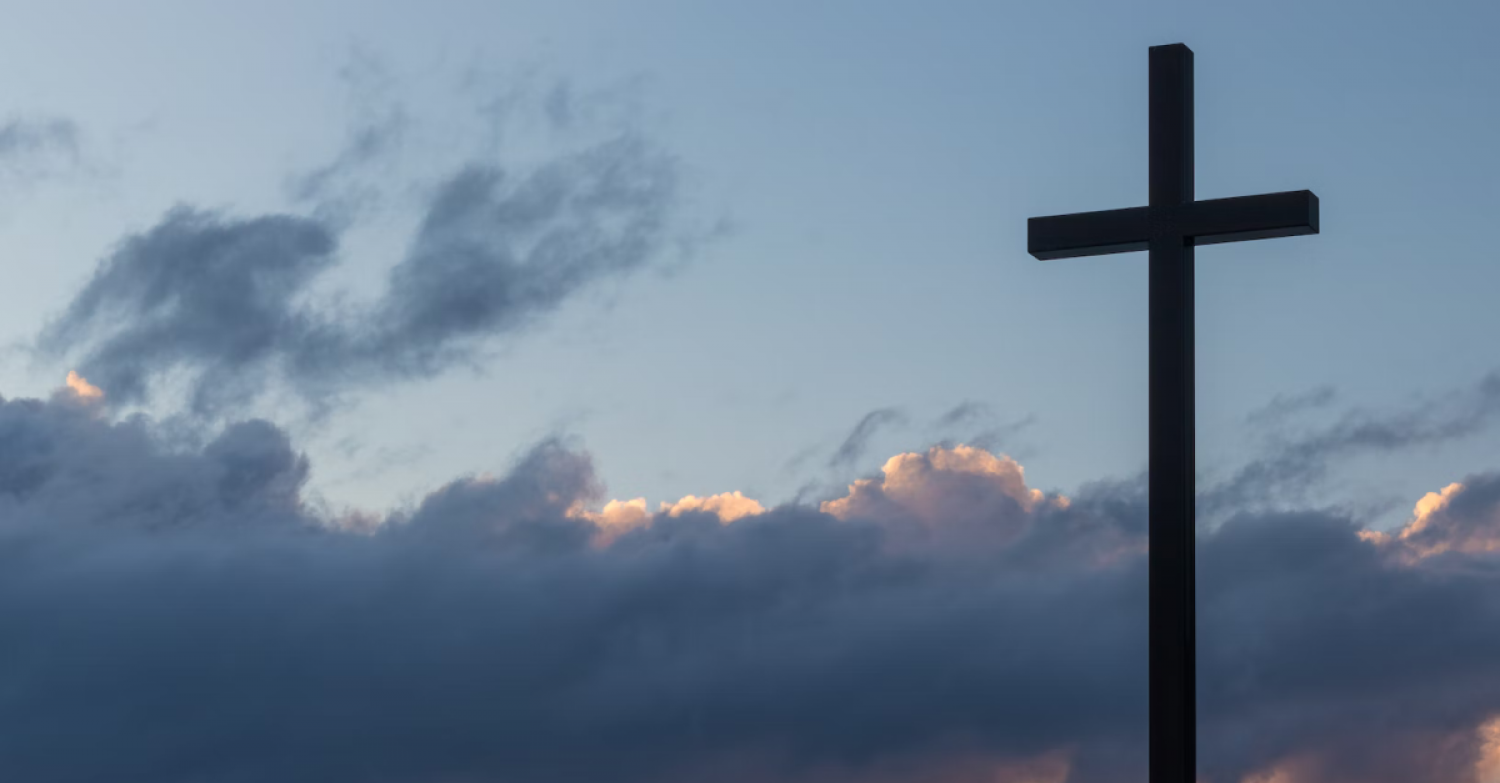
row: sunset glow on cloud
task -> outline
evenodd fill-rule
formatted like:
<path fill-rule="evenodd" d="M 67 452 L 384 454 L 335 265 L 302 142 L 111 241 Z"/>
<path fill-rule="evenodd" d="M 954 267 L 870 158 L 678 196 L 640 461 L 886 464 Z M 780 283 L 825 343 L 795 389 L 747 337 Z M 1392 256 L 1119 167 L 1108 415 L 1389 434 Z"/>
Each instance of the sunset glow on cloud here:
<path fill-rule="evenodd" d="M 745 497 L 739 490 L 702 497 L 688 495 L 673 503 L 661 503 L 661 512 L 675 517 L 689 512 L 710 513 L 727 523 L 746 517 L 765 513 L 766 508 L 754 499 Z"/>
<path fill-rule="evenodd" d="M 79 398 L 85 400 L 101 400 L 104 396 L 103 390 L 91 384 L 75 371 L 69 371 L 65 380 L 65 386 L 69 389 Z"/>
<path fill-rule="evenodd" d="M 842 518 L 846 518 L 880 503 L 890 501 L 916 511 L 919 517 L 934 523 L 940 522 L 948 499 L 945 486 L 935 480 L 941 477 L 973 477 L 1014 501 L 1022 511 L 1030 511 L 1047 498 L 1044 492 L 1026 487 L 1023 467 L 1010 457 L 994 455 L 982 449 L 960 444 L 952 447 L 934 446 L 925 453 L 904 453 L 892 457 L 882 466 L 882 477 L 858 480 L 850 485 L 847 497 L 824 502 L 821 507 L 824 512 Z M 1063 507 L 1068 503 L 1067 498 L 1057 497 L 1049 501 Z"/>
<path fill-rule="evenodd" d="M 1405 557 L 1415 559 L 1427 558 L 1452 551 L 1472 554 L 1500 552 L 1500 510 L 1490 504 L 1465 504 L 1465 496 L 1470 490 L 1463 483 L 1453 482 L 1437 492 L 1428 492 L 1415 504 L 1410 521 L 1393 534 L 1380 531 L 1360 531 L 1360 538 L 1377 545 L 1402 547 Z"/>
<path fill-rule="evenodd" d="M 820 511 L 843 520 L 858 517 L 877 518 L 887 512 L 897 512 L 935 527 L 954 520 L 955 503 L 965 508 L 959 518 L 972 515 L 973 504 L 1012 506 L 1016 514 L 1030 514 L 1043 505 L 1066 510 L 1070 501 L 1062 495 L 1050 496 L 1025 484 L 1024 468 L 1014 459 L 960 443 L 953 446 L 935 446 L 925 453 L 903 453 L 886 460 L 880 477 L 860 479 L 849 485 L 847 495 L 821 502 Z M 569 510 L 569 515 L 590 521 L 599 528 L 598 543 L 607 544 L 629 531 L 649 527 L 656 516 L 678 517 L 689 512 L 711 514 L 725 524 L 768 512 L 763 504 L 737 490 L 701 497 L 689 494 L 674 502 L 662 501 L 653 513 L 645 498 L 609 501 L 597 512 L 578 506 Z M 963 494 L 953 494 L 962 485 Z"/>
<path fill-rule="evenodd" d="M 1139 482 L 1101 482 L 1065 496 L 1029 486 L 1020 462 L 968 444 L 899 453 L 835 498 L 770 506 L 734 491 L 649 504 L 644 498 L 608 500 L 589 453 L 546 440 L 508 470 L 472 473 L 390 512 L 331 513 L 302 495 L 311 467 L 282 429 L 261 420 L 230 425 L 198 447 L 157 435 L 149 418 L 115 422 L 59 399 L 0 401 L 0 453 L 31 455 L 25 470 L 0 471 L 0 546 L 57 555 L 13 561 L 0 578 L 38 587 L 0 591 L 0 615 L 36 662 L 0 705 L 28 714 L 11 732 L 28 763 L 89 780 L 99 763 L 58 743 L 121 741 L 152 755 L 224 735 L 242 705 L 267 705 L 243 719 L 287 726 L 223 751 L 221 773 L 270 779 L 309 742 L 331 749 L 356 736 L 359 754 L 326 753 L 306 766 L 308 781 L 354 779 L 375 754 L 400 783 L 460 777 L 526 781 L 535 764 L 581 779 L 677 783 L 708 778 L 736 783 L 1135 783 L 1143 767 L 1145 495 Z M 1391 783 L 1447 757 L 1450 768 L 1426 783 L 1470 783 L 1493 768 L 1500 699 L 1500 615 L 1489 603 L 1453 599 L 1499 590 L 1479 541 L 1500 508 L 1500 476 L 1475 475 L 1420 500 L 1407 535 L 1373 547 L 1348 520 L 1324 513 L 1237 517 L 1199 540 L 1205 780 L 1215 783 L 1325 783 L 1354 761 L 1392 769 Z M 63 734 L 45 728 L 86 708 L 57 695 L 72 693 L 158 714 L 203 716 L 167 736 L 106 720 Z M 508 755 L 421 739 L 464 735 L 506 725 Z M 141 622 L 52 622 L 138 602 L 156 608 Z M 1393 596 L 1386 610 L 1339 614 L 1350 592 L 1376 584 Z M 1364 699 L 1388 692 L 1416 700 L 1399 718 L 1370 714 Z M 113 649 L 108 659 L 82 672 L 45 650 Z M 1422 558 L 1370 556 L 1392 548 L 1442 545 L 1450 551 Z M 1432 686 L 1439 677 L 1463 683 L 1459 703 Z M 655 743 L 696 724 L 693 743 Z M 1442 649 L 1440 669 L 1401 664 L 1432 655 Z M 347 716 L 334 726 L 318 716 L 330 704 Z M 1346 647 L 1372 663 L 1350 669 Z M 156 661 L 181 659 L 194 666 L 163 669 Z M 1284 729 L 1283 716 L 1319 715 Z"/>
<path fill-rule="evenodd" d="M 749 516 L 765 513 L 766 508 L 754 499 L 745 497 L 739 490 L 702 497 L 687 495 L 675 502 L 662 501 L 657 512 L 650 512 L 645 497 L 626 500 L 610 500 L 598 511 L 590 511 L 579 504 L 568 510 L 570 516 L 588 520 L 599 528 L 594 542 L 601 546 L 607 545 L 629 531 L 649 527 L 657 514 L 675 518 L 686 513 L 703 513 L 716 516 L 724 525 Z"/>
<path fill-rule="evenodd" d="M 1500 714 L 1480 726 L 1477 733 L 1480 746 L 1479 760 L 1475 771 L 1478 783 L 1500 783 Z"/>

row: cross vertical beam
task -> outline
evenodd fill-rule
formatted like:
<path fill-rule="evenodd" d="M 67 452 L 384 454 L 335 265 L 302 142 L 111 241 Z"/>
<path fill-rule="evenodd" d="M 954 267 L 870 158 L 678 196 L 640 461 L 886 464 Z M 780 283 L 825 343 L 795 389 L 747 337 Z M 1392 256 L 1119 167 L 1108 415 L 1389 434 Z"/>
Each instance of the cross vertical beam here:
<path fill-rule="evenodd" d="M 1149 206 L 1031 218 L 1028 222 L 1028 252 L 1042 260 L 1101 255 L 1145 250 L 1149 251 L 1149 501 L 1150 783 L 1194 783 L 1196 776 L 1196 688 L 1194 578 L 1195 537 L 1194 380 L 1194 246 L 1319 233 L 1319 201 L 1307 190 L 1196 201 L 1194 191 L 1193 53 L 1181 43 L 1150 48 L 1149 132 Z"/>
<path fill-rule="evenodd" d="M 1150 543 L 1149 572 L 1150 782 L 1155 783 L 1192 783 L 1196 776 L 1196 719 L 1194 598 L 1195 506 L 1194 246 L 1179 224 L 1185 206 L 1194 203 L 1193 52 L 1182 44 L 1150 47 L 1149 58 L 1149 461 Z"/>

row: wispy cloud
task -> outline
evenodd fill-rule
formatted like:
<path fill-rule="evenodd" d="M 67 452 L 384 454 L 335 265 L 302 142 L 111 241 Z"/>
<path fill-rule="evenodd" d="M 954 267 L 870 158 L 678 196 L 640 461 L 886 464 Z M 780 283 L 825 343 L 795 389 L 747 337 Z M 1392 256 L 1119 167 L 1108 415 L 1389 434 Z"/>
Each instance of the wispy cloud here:
<path fill-rule="evenodd" d="M 10 202 L 17 196 L 27 195 L 43 183 L 93 181 L 110 175 L 112 166 L 99 158 L 94 139 L 74 120 L 66 116 L 41 113 L 15 113 L 0 119 L 0 198 Z"/>
<path fill-rule="evenodd" d="M 349 226 L 358 190 L 354 173 L 398 140 L 405 114 L 375 110 L 337 159 L 300 180 L 298 195 L 315 206 L 311 213 L 242 217 L 182 205 L 146 231 L 127 237 L 99 264 L 92 278 L 34 343 L 38 357 L 69 359 L 122 405 L 143 402 L 165 381 L 185 384 L 192 411 L 209 417 L 271 390 L 287 390 L 316 405 L 358 389 L 435 373 L 479 358 L 495 338 L 519 333 L 597 283 L 629 274 L 681 251 L 698 235 L 679 221 L 678 162 L 641 132 L 621 130 L 552 152 L 545 159 L 513 165 L 479 156 L 451 171 L 430 189 L 404 257 L 389 271 L 384 292 L 371 301 L 334 304 L 309 293 L 318 277 L 341 262 L 340 233 Z"/>
<path fill-rule="evenodd" d="M 409 112 L 398 99 L 399 81 L 391 69 L 377 53 L 362 48 L 355 51 L 338 73 L 349 95 L 351 120 L 343 147 L 331 160 L 290 177 L 287 186 L 294 203 L 310 206 L 317 216 L 337 226 L 347 226 L 380 202 L 392 178 L 392 163 L 405 142 L 414 122 Z"/>
<path fill-rule="evenodd" d="M 1280 398 L 1250 418 L 1265 441 L 1261 453 L 1222 479 L 1199 487 L 1199 515 L 1211 522 L 1236 509 L 1285 507 L 1305 502 L 1308 490 L 1320 484 L 1337 464 L 1357 457 L 1375 454 L 1394 454 L 1474 436 L 1489 426 L 1500 411 L 1500 374 L 1491 373 L 1468 388 L 1394 409 L 1381 411 L 1351 409 L 1329 421 L 1292 428 L 1287 418 L 1294 412 L 1325 406 L 1334 398 L 1330 389 L 1290 398 Z"/>
<path fill-rule="evenodd" d="M 932 424 L 933 435 L 948 443 L 962 442 L 994 451 L 1003 449 L 1014 454 L 1023 453 L 1016 442 L 1018 436 L 1037 422 L 1035 415 L 1030 414 L 1008 421 L 999 421 L 991 405 L 970 400 L 961 403 L 936 418 Z"/>
<path fill-rule="evenodd" d="M 46 175 L 76 165 L 79 161 L 81 153 L 80 130 L 74 121 L 64 117 L 30 118 L 15 117 L 0 123 L 0 178 L 11 180 L 26 180 Z"/>
<path fill-rule="evenodd" d="M 900 409 L 890 407 L 872 410 L 861 418 L 828 460 L 828 467 L 832 469 L 847 469 L 853 467 L 864 455 L 869 447 L 871 439 L 883 428 L 905 423 L 908 419 Z"/>

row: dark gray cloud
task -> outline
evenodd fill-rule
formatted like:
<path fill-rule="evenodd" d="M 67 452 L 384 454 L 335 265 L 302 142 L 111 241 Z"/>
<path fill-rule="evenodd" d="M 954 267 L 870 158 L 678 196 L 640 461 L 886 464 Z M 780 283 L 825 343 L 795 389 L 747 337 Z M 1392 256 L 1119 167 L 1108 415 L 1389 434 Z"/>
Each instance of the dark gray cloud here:
<path fill-rule="evenodd" d="M 406 255 L 389 273 L 385 294 L 372 302 L 336 307 L 310 300 L 309 285 L 338 260 L 339 228 L 320 216 L 276 215 L 245 218 L 183 207 L 171 211 L 155 227 L 123 240 L 59 317 L 44 329 L 35 345 L 42 356 L 76 358 L 80 370 L 119 403 L 144 401 L 163 378 L 186 384 L 193 411 L 210 415 L 281 384 L 315 403 L 363 385 L 434 373 L 477 357 L 489 339 L 524 329 L 594 282 L 642 268 L 679 236 L 672 221 L 677 204 L 675 160 L 640 136 L 626 132 L 518 171 L 480 162 L 460 168 L 434 190 Z"/>
<path fill-rule="evenodd" d="M 236 424 L 203 441 L 186 441 L 141 417 L 113 423 L 98 404 L 63 392 L 53 399 L 0 401 L 0 692 L 0 778 L 46 781 L 498 781 L 1008 781 L 997 765 L 1067 763 L 1071 783 L 1144 781 L 1145 673 L 1145 490 L 1139 481 L 1093 484 L 1065 500 L 1028 492 L 1012 463 L 907 459 L 899 481 L 874 480 L 846 507 L 787 506 L 725 525 L 709 514 L 665 515 L 601 548 L 591 543 L 598 529 L 575 509 L 606 499 L 587 454 L 555 440 L 537 446 L 501 477 L 463 477 L 379 521 L 320 517 L 298 495 L 309 468 L 283 433 L 265 421 Z M 1404 538 L 1363 540 L 1357 521 L 1328 513 L 1240 514 L 1199 541 L 1203 769 L 1212 783 L 1232 783 L 1280 765 L 1292 783 L 1473 783 L 1477 726 L 1500 711 L 1500 554 L 1471 544 L 1500 536 L 1500 474 L 1468 476 Z"/>
<path fill-rule="evenodd" d="M 185 442 L 178 434 L 138 417 L 110 425 L 100 419 L 98 403 L 84 403 L 64 392 L 48 402 L 24 399 L 0 402 L 0 517 L 8 532 L 26 531 L 129 530 L 256 528 L 305 525 L 300 493 L 309 471 L 306 459 L 294 452 L 285 433 L 265 421 L 235 423 L 207 442 Z"/>
<path fill-rule="evenodd" d="M 86 345 L 81 367 L 116 400 L 130 403 L 146 397 L 149 382 L 161 373 L 180 368 L 195 373 L 193 407 L 204 411 L 256 391 L 279 358 L 299 352 L 311 336 L 322 335 L 327 327 L 318 316 L 298 308 L 296 298 L 318 274 L 334 264 L 337 238 L 321 221 L 288 215 L 240 219 L 179 207 L 146 232 L 127 238 L 96 271 L 63 314 L 42 332 L 38 345 L 46 352 L 59 352 Z"/>
<path fill-rule="evenodd" d="M 636 136 L 622 136 L 541 168 L 518 181 L 496 166 L 467 167 L 443 185 L 430 205 L 408 258 L 392 270 L 390 293 L 381 304 L 373 347 L 381 359 L 406 372 L 427 372 L 450 361 L 446 354 L 466 339 L 521 328 L 594 279 L 637 269 L 663 248 L 676 183 L 671 160 Z"/>
<path fill-rule="evenodd" d="M 1204 742 L 1200 748 L 1201 764 L 1213 780 L 1232 780 L 1276 757 L 1299 771 L 1288 779 L 1299 782 L 1472 781 L 1481 739 L 1473 729 L 1500 712 L 1500 634 L 1493 632 L 1500 609 L 1500 562 L 1495 555 L 1452 555 L 1405 563 L 1398 548 L 1362 541 L 1351 521 L 1313 512 L 1236 518 L 1200 543 L 1198 553 L 1200 686 Z M 1500 507 L 1492 503 L 1465 521 L 1470 530 L 1500 531 Z M 1471 478 L 1478 485 L 1495 485 L 1500 475 Z"/>

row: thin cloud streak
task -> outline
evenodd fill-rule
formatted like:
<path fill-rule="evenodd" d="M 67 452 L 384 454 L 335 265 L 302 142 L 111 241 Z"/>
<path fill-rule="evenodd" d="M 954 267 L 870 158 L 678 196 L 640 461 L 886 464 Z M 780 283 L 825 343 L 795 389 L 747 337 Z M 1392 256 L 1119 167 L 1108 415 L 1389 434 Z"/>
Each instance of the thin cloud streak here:
<path fill-rule="evenodd" d="M 1394 454 L 1418 447 L 1427 447 L 1474 436 L 1489 427 L 1500 410 L 1500 373 L 1490 373 L 1465 390 L 1391 411 L 1350 410 L 1331 422 L 1288 431 L 1285 426 L 1286 417 L 1294 412 L 1328 404 L 1333 392 L 1320 390 L 1299 398 L 1280 398 L 1255 419 L 1267 442 L 1261 455 L 1241 466 L 1225 479 L 1199 487 L 1198 507 L 1200 518 L 1211 523 L 1237 510 L 1283 508 L 1305 502 L 1308 492 L 1321 483 L 1339 462 L 1370 454 Z"/>
<path fill-rule="evenodd" d="M 863 416 L 828 460 L 828 468 L 837 470 L 851 468 L 866 452 L 872 439 L 881 429 L 905 423 L 908 417 L 898 408 L 888 407 L 873 410 Z"/>

